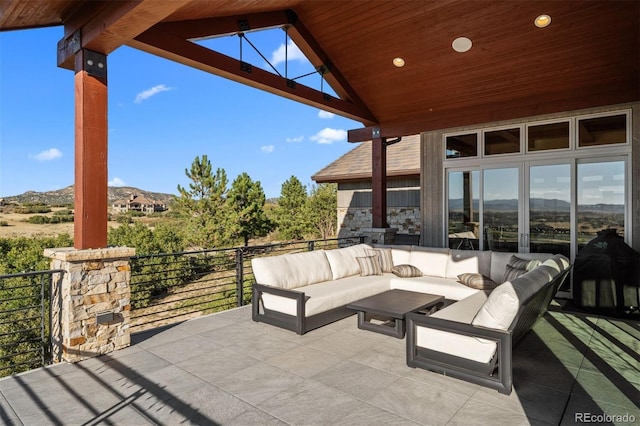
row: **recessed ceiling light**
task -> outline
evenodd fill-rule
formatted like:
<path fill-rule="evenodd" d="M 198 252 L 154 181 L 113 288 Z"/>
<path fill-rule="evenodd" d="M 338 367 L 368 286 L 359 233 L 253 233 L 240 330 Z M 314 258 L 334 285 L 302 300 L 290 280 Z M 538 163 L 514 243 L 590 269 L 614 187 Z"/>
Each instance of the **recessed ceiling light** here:
<path fill-rule="evenodd" d="M 405 61 L 404 59 L 400 57 L 397 57 L 393 59 L 393 65 L 399 68 L 404 66 L 405 65 Z"/>
<path fill-rule="evenodd" d="M 457 37 L 452 43 L 452 47 L 456 52 L 460 52 L 461 53 L 466 52 L 470 50 L 472 46 L 472 42 L 469 38 L 465 37 Z"/>
<path fill-rule="evenodd" d="M 548 26 L 551 22 L 551 17 L 548 15 L 544 14 L 537 17 L 534 21 L 535 26 L 539 28 L 543 28 Z"/>

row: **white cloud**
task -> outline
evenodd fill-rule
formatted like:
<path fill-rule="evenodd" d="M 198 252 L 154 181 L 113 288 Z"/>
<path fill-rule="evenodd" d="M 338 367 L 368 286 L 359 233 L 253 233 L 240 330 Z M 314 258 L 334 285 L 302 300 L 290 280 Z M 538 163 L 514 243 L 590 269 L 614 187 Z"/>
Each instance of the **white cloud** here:
<path fill-rule="evenodd" d="M 266 153 L 272 153 L 275 149 L 274 145 L 269 145 L 265 146 L 263 146 L 259 149 L 263 152 Z"/>
<path fill-rule="evenodd" d="M 304 137 L 305 136 L 297 136 L 299 137 L 295 137 L 287 138 L 286 141 L 290 143 L 298 143 L 303 141 Z"/>
<path fill-rule="evenodd" d="M 137 94 L 134 103 L 140 103 L 145 100 L 161 92 L 173 90 L 174 89 L 163 84 L 159 84 L 149 89 L 143 91 Z"/>
<path fill-rule="evenodd" d="M 121 179 L 117 177 L 114 177 L 113 179 L 108 182 L 108 186 L 111 187 L 121 187 L 126 185 L 126 183 Z"/>
<path fill-rule="evenodd" d="M 311 140 L 315 141 L 320 144 L 330 144 L 341 141 L 346 140 L 347 136 L 347 131 L 340 129 L 325 128 L 319 132 L 315 135 L 310 137 Z"/>
<path fill-rule="evenodd" d="M 41 152 L 36 155 L 31 155 L 28 157 L 39 161 L 49 161 L 57 159 L 62 157 L 62 153 L 59 149 L 53 148 L 48 149 Z"/>
<path fill-rule="evenodd" d="M 335 115 L 336 114 L 327 111 L 321 110 L 320 110 L 318 114 L 318 117 L 324 119 L 332 119 Z"/>
<path fill-rule="evenodd" d="M 288 56 L 289 61 L 298 60 L 298 61 L 307 62 L 308 60 L 299 48 L 295 44 L 291 39 L 287 43 L 286 56 L 285 53 L 285 43 L 281 44 L 272 54 L 270 62 L 274 67 L 281 63 L 284 63 L 287 56 Z"/>

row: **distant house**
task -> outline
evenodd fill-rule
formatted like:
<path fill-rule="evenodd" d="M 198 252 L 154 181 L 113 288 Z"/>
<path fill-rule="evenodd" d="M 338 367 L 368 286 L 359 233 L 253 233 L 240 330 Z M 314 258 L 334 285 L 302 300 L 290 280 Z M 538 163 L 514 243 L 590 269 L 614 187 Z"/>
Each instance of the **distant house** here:
<path fill-rule="evenodd" d="M 372 144 L 365 141 L 312 176 L 313 180 L 318 183 L 337 183 L 338 187 L 338 219 L 339 237 L 345 237 L 362 235 L 363 229 L 371 228 L 372 218 Z M 401 138 L 401 142 L 387 146 L 387 221 L 390 227 L 397 229 L 396 242 L 408 242 L 417 243 L 420 236 L 421 226 L 420 203 L 420 134 Z"/>
<path fill-rule="evenodd" d="M 164 203 L 153 200 L 140 195 L 133 194 L 127 199 L 116 200 L 112 205 L 112 213 L 125 213 L 130 211 L 134 211 L 148 213 L 160 212 L 166 210 L 166 204 Z"/>

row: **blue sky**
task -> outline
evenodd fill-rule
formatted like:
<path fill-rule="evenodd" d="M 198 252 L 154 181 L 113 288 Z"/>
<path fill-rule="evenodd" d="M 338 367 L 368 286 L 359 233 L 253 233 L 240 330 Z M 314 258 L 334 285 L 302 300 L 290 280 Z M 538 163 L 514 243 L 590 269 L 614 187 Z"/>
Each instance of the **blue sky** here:
<path fill-rule="evenodd" d="M 293 175 L 309 186 L 313 174 L 356 146 L 346 141 L 346 130 L 363 127 L 361 123 L 326 112 L 127 47 L 123 47 L 108 55 L 109 181 L 111 186 L 132 186 L 155 192 L 177 193 L 177 184 L 187 186 L 190 180 L 184 175 L 196 156 L 207 155 L 214 169 L 221 168 L 226 171 L 230 183 L 243 171 L 261 183 L 268 198 L 279 196 L 282 183 Z M 20 194 L 29 190 L 46 191 L 64 188 L 74 183 L 74 72 L 56 67 L 56 45 L 63 35 L 62 27 L 0 33 L 0 197 Z M 247 34 L 249 38 L 280 72 L 285 73 L 282 58 L 286 36 L 281 29 Z M 288 49 L 288 77 L 293 78 L 314 70 L 291 44 Z M 227 37 L 199 42 L 237 59 L 239 53 L 239 37 Z M 262 68 L 269 67 L 245 42 L 242 52 L 244 60 Z M 314 75 L 298 80 L 302 84 L 320 89 L 320 76 Z"/>

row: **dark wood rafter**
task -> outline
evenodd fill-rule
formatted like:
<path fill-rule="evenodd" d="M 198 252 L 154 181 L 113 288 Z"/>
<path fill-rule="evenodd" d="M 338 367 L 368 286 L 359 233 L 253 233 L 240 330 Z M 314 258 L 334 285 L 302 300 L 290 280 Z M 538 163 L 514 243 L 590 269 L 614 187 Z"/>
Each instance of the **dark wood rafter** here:
<path fill-rule="evenodd" d="M 83 48 L 103 53 L 107 55 L 141 32 L 140 28 L 149 28 L 175 11 L 190 0 L 176 0 L 151 3 L 139 1 L 115 2 L 86 2 L 76 9 L 68 11 L 68 15 L 64 20 L 65 36 L 58 42 L 58 67 L 74 70 L 74 54 Z"/>
<path fill-rule="evenodd" d="M 327 56 L 293 12 L 289 11 L 279 11 L 230 17 L 205 19 L 194 21 L 172 22 L 159 24 L 136 37 L 129 45 L 138 49 L 160 56 L 278 95 L 359 121 L 368 125 L 378 122 L 373 115 L 335 67 L 331 65 Z M 256 67 L 248 68 L 240 61 L 189 41 L 193 39 L 239 33 L 256 29 L 277 27 L 288 25 L 288 32 L 292 39 L 316 68 L 323 70 L 323 76 L 340 97 L 340 99 L 296 82 L 294 84 L 282 77 Z"/>

